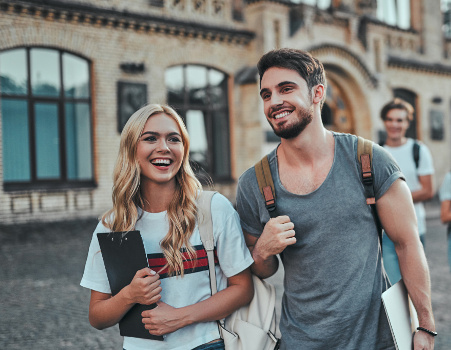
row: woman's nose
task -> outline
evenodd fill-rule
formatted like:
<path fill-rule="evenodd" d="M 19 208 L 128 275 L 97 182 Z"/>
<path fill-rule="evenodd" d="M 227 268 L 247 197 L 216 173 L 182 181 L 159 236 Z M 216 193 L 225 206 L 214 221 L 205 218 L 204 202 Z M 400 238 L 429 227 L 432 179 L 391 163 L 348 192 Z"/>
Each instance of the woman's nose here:
<path fill-rule="evenodd" d="M 169 151 L 169 147 L 167 142 L 165 141 L 167 140 L 160 140 L 157 145 L 157 150 L 161 152 L 164 152 Z"/>

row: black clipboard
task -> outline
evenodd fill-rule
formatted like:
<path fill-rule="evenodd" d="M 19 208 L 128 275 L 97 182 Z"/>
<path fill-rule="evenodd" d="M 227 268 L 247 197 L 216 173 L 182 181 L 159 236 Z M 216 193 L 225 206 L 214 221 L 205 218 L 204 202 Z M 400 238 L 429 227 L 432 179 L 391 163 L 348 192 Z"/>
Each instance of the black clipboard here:
<path fill-rule="evenodd" d="M 128 232 L 114 232 L 98 233 L 97 235 L 112 295 L 116 294 L 131 282 L 137 271 L 143 268 L 148 267 L 148 263 L 141 235 L 139 231 L 130 231 Z M 142 322 L 142 318 L 141 313 L 146 310 L 153 309 L 157 304 L 147 305 L 135 304 L 124 316 L 119 322 L 119 327 L 121 336 L 125 336 L 156 340 L 163 340 L 162 336 L 151 335 Z"/>

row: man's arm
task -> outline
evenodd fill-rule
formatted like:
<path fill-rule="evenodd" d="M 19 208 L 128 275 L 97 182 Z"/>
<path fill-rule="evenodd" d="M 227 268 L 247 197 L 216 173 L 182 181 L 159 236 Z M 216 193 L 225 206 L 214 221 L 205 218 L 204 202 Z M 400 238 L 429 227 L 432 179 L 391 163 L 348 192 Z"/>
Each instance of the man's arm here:
<path fill-rule="evenodd" d="M 279 262 L 276 255 L 280 253 L 289 245 L 296 243 L 294 225 L 290 220 L 288 216 L 278 216 L 278 217 L 271 219 L 267 222 L 261 235 L 257 238 L 244 231 L 245 240 L 254 260 L 254 264 L 250 267 L 253 273 L 261 278 L 268 278 L 277 272 Z"/>
<path fill-rule="evenodd" d="M 418 316 L 420 326 L 430 330 L 435 331 L 435 324 L 432 311 L 430 277 L 424 250 L 419 239 L 417 224 L 410 191 L 406 184 L 403 180 L 397 179 L 390 188 L 377 202 L 377 210 L 383 227 L 389 237 L 394 243 L 399 262 L 401 274 L 409 294 L 416 309 Z M 425 332 L 421 331 L 416 334 L 414 341 L 414 349 L 433 349 L 434 342 L 434 338 Z"/>
<path fill-rule="evenodd" d="M 434 176 L 432 173 L 431 175 L 427 175 L 419 176 L 418 178 L 422 188 L 416 191 L 412 192 L 412 198 L 414 203 L 426 201 L 431 199 L 434 195 L 433 184 L 434 180 Z"/>

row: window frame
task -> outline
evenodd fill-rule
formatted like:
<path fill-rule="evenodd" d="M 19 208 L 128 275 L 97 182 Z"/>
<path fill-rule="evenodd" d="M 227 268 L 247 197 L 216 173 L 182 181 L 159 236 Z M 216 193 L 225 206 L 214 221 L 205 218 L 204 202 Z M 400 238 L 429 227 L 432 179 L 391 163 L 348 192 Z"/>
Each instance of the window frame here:
<path fill-rule="evenodd" d="M 379 20 L 387 25 L 404 30 L 413 30 L 412 21 L 412 5 L 411 0 L 407 0 L 408 4 L 401 3 L 402 0 L 389 0 L 390 2 L 386 0 L 378 0 L 377 5 L 381 12 L 377 12 L 376 16 Z M 390 23 L 390 19 L 386 17 L 389 5 L 393 7 L 394 23 Z M 401 13 L 405 13 L 408 7 L 408 19 L 407 21 L 408 25 L 406 26 L 403 25 L 403 21 Z M 382 6 L 382 1 L 384 2 Z"/>
<path fill-rule="evenodd" d="M 225 72 L 216 68 L 207 65 L 186 63 L 165 68 L 168 69 L 181 67 L 183 79 L 183 103 L 177 103 L 169 101 L 169 90 L 166 95 L 167 101 L 179 114 L 182 118 L 186 126 L 187 123 L 186 118 L 186 113 L 191 110 L 197 110 L 202 112 L 205 119 L 205 127 L 207 139 L 207 160 L 209 169 L 206 173 L 215 182 L 226 183 L 233 182 L 232 173 L 231 141 L 230 118 L 230 95 L 229 82 L 230 76 Z M 187 68 L 192 66 L 205 68 L 207 77 L 206 91 L 211 91 L 211 86 L 208 77 L 211 70 L 224 74 L 227 83 L 226 88 L 227 95 L 225 104 L 221 106 L 210 104 L 197 104 L 190 102 L 189 87 L 187 83 Z M 214 142 L 214 112 L 219 113 L 223 113 L 227 116 L 226 125 L 227 123 L 226 138 L 228 143 L 226 152 L 215 149 Z M 219 151 L 227 158 L 226 161 L 228 164 L 227 175 L 218 176 L 214 158 Z M 208 183 L 210 181 L 202 175 L 201 171 L 198 178 L 202 182 Z M 197 175 L 196 163 L 191 160 L 193 168 Z M 166 90 L 168 87 L 165 80 Z"/>
<path fill-rule="evenodd" d="M 49 189 L 56 190 L 61 189 L 84 188 L 95 188 L 97 185 L 95 179 L 94 140 L 92 98 L 92 64 L 91 60 L 72 52 L 58 48 L 43 46 L 22 46 L 0 50 L 0 54 L 10 51 L 24 49 L 26 54 L 27 86 L 27 90 L 26 94 L 14 94 L 3 92 L 0 87 L 0 99 L 19 100 L 27 103 L 28 119 L 29 160 L 30 168 L 30 180 L 24 181 L 6 181 L 2 180 L 4 192 L 27 190 L 44 190 Z M 65 109 L 65 105 L 70 103 L 83 103 L 88 105 L 90 114 L 90 128 L 91 156 L 91 168 L 92 170 L 91 179 L 87 180 L 78 180 L 68 179 L 67 167 L 66 144 L 65 118 L 66 114 Z M 60 173 L 58 179 L 37 179 L 37 165 L 35 127 L 36 116 L 35 109 L 35 105 L 40 103 L 48 103 L 55 104 L 57 108 L 59 147 L 59 167 Z M 58 53 L 58 62 L 60 71 L 59 82 L 60 91 L 58 96 L 45 96 L 33 95 L 32 89 L 31 68 L 31 49 L 41 49 L 50 50 Z M 63 65 L 63 54 L 68 54 L 82 59 L 88 64 L 88 89 L 89 93 L 88 97 L 81 97 L 65 96 Z"/>

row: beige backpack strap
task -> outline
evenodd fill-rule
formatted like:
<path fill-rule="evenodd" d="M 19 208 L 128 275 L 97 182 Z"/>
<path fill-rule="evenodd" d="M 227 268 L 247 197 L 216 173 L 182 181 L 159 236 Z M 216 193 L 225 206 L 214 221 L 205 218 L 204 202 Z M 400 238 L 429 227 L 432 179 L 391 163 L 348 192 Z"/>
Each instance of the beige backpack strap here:
<path fill-rule="evenodd" d="M 202 191 L 199 196 L 198 201 L 198 205 L 197 209 L 198 213 L 198 226 L 199 232 L 202 242 L 207 254 L 208 264 L 209 264 L 210 280 L 212 295 L 217 292 L 216 278 L 214 258 L 214 245 L 213 226 L 211 214 L 211 202 L 213 195 L 217 192 L 213 191 Z"/>
<path fill-rule="evenodd" d="M 277 217 L 276 206 L 276 202 L 274 185 L 269 165 L 268 157 L 264 156 L 260 161 L 256 163 L 254 167 L 255 169 L 257 180 L 259 187 L 260 191 L 263 196 L 265 201 L 265 205 L 271 217 Z"/>
<path fill-rule="evenodd" d="M 214 253 L 214 244 L 213 225 L 211 211 L 211 200 L 216 191 L 202 191 L 199 196 L 197 201 L 198 221 L 198 226 L 199 232 L 202 242 L 207 254 L 211 292 L 212 296 L 217 293 L 216 275 Z M 221 338 L 223 339 L 224 320 L 217 320 L 218 328 Z"/>

